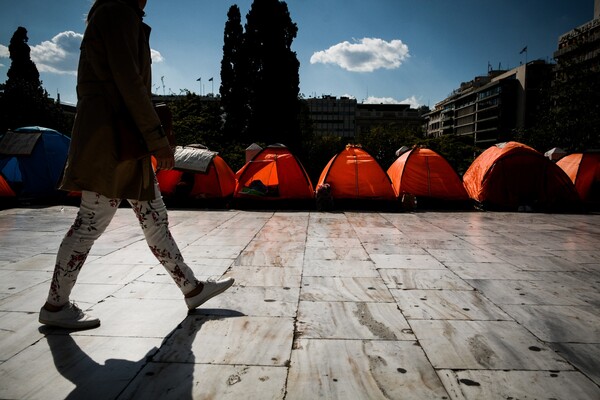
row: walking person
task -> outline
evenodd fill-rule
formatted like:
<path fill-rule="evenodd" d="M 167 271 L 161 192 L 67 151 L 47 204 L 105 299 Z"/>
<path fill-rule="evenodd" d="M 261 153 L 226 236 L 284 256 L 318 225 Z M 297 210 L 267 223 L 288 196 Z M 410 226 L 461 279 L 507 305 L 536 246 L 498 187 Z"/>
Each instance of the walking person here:
<path fill-rule="evenodd" d="M 81 204 L 74 222 L 61 242 L 47 299 L 39 314 L 39 323 L 70 329 L 86 329 L 100 326 L 100 320 L 82 311 L 69 297 L 78 275 L 94 242 L 100 237 L 114 216 L 122 199 L 127 199 L 138 219 L 149 247 L 183 293 L 187 307 L 192 310 L 233 285 L 233 279 L 199 281 L 184 260 L 169 230 L 167 211 L 159 191 L 149 155 L 122 161 L 119 136 L 122 132 L 114 126 L 121 112 L 129 116 L 149 153 L 155 156 L 158 169 L 171 169 L 174 165 L 174 154 L 151 100 L 151 59 L 149 41 L 150 27 L 143 23 L 144 10 L 147 0 L 96 0 L 87 15 L 87 26 L 82 41 L 77 80 L 78 105 L 68 157 L 60 189 L 81 192 Z"/>

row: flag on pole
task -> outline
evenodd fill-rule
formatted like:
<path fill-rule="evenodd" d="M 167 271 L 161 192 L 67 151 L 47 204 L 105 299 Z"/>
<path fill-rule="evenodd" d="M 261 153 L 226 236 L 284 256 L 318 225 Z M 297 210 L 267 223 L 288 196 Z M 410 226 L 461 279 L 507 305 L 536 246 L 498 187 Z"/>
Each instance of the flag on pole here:
<path fill-rule="evenodd" d="M 520 52 L 519 54 L 523 54 L 521 53 L 527 52 L 527 46 L 525 46 Z"/>

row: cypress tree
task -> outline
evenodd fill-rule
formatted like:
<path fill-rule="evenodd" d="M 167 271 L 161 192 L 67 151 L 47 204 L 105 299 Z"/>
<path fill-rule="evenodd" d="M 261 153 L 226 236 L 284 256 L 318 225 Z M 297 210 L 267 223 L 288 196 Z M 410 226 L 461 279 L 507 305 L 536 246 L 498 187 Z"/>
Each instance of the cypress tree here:
<path fill-rule="evenodd" d="M 299 63 L 295 53 L 291 48 L 292 42 L 296 38 L 298 27 L 291 19 L 286 3 L 278 0 L 254 0 L 246 19 L 244 39 L 244 52 L 248 65 L 247 85 L 250 116 L 248 127 L 248 135 L 254 141 L 269 144 L 280 142 L 285 144 L 293 151 L 299 149 L 301 141 L 299 118 Z"/>
<path fill-rule="evenodd" d="M 30 57 L 30 48 L 28 44 L 27 30 L 23 27 L 18 27 L 14 33 L 9 45 L 9 52 L 11 60 L 11 65 L 7 73 L 8 78 L 4 86 L 4 92 L 0 99 L 0 132 L 4 133 L 8 129 L 12 129 L 25 126 L 37 125 L 55 129 L 65 133 L 70 133 L 70 122 L 65 117 L 60 108 L 50 100 L 48 94 L 44 89 L 39 78 L 39 72 L 35 64 Z"/>
<path fill-rule="evenodd" d="M 235 142 L 242 140 L 245 136 L 248 122 L 248 100 L 246 86 L 246 75 L 247 69 L 244 63 L 245 58 L 243 54 L 243 31 L 240 10 L 236 4 L 230 7 L 227 15 L 228 19 L 225 25 L 224 34 L 223 57 L 221 64 L 221 84 L 220 88 L 221 102 L 222 107 L 225 114 L 225 119 L 223 128 L 226 136 L 230 141 Z"/>

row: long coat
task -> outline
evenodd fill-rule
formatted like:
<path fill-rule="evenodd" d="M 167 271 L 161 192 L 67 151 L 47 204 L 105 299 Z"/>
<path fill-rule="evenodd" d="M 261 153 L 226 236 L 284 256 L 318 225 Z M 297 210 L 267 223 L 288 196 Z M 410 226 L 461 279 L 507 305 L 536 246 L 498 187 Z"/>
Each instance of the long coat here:
<path fill-rule="evenodd" d="M 93 191 L 110 198 L 149 200 L 155 199 L 154 174 L 149 156 L 138 160 L 118 161 L 118 131 L 115 127 L 116 114 L 128 112 L 140 131 L 149 151 L 154 151 L 169 144 L 151 100 L 151 59 L 149 41 L 150 27 L 143 23 L 141 11 L 125 0 L 97 0 L 90 12 L 81 47 L 77 81 L 78 103 L 68 158 L 60 188 L 71 191 Z"/>

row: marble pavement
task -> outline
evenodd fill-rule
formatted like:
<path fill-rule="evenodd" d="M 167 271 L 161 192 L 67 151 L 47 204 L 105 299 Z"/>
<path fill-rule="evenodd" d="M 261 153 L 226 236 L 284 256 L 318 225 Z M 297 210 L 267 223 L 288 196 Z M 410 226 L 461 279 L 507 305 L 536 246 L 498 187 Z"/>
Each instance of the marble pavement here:
<path fill-rule="evenodd" d="M 36 315 L 46 296 L 58 244 L 75 216 L 76 208 L 68 206 L 0 209 L 0 399 L 490 399 L 600 399 L 600 215 L 553 215 L 547 214 L 421 211 L 416 213 L 210 210 L 170 210 L 171 231 L 198 277 L 234 276 L 237 282 L 231 289 L 188 314 L 180 292 L 150 253 L 131 210 L 122 207 L 102 238 L 94 246 L 72 296 L 78 304 L 103 320 L 98 329 L 74 332 L 40 326 Z"/>

